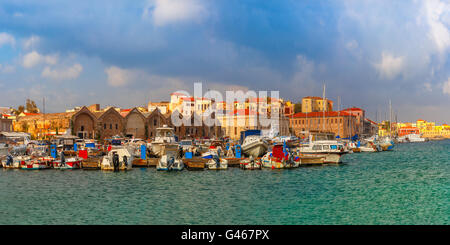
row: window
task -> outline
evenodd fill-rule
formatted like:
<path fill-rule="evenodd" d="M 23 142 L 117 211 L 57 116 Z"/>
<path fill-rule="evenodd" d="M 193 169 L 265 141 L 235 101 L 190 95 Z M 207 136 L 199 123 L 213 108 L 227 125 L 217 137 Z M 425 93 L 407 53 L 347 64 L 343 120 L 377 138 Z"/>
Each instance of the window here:
<path fill-rule="evenodd" d="M 320 145 L 315 145 L 311 148 L 314 150 L 322 150 L 322 146 Z"/>
<path fill-rule="evenodd" d="M 117 131 L 118 127 L 118 124 L 115 124 L 115 128 Z"/>
<path fill-rule="evenodd" d="M 110 129 L 112 129 L 112 124 L 110 124 Z"/>
<path fill-rule="evenodd" d="M 154 120 L 154 126 L 158 125 L 157 124 L 157 120 L 155 118 Z"/>
<path fill-rule="evenodd" d="M 106 129 L 106 123 L 104 123 L 104 129 Z"/>
<path fill-rule="evenodd" d="M 329 150 L 330 148 L 330 146 L 328 145 L 323 145 L 323 150 Z"/>

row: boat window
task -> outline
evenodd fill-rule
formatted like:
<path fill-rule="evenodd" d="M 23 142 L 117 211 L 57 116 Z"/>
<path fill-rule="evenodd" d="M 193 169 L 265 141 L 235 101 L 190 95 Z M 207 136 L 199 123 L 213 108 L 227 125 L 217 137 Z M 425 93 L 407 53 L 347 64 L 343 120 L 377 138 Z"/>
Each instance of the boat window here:
<path fill-rule="evenodd" d="M 322 146 L 320 145 L 315 145 L 311 148 L 314 150 L 322 150 Z"/>
<path fill-rule="evenodd" d="M 330 146 L 332 150 L 336 150 L 337 149 L 337 145 L 332 145 Z"/>
<path fill-rule="evenodd" d="M 325 150 L 329 150 L 330 148 L 330 146 L 328 145 L 323 145 L 323 149 Z"/>

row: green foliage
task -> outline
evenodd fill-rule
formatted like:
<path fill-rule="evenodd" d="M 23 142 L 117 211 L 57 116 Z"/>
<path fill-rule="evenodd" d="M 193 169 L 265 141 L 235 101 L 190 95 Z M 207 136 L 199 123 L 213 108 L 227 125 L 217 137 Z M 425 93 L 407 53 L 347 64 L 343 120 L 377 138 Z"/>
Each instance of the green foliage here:
<path fill-rule="evenodd" d="M 295 104 L 294 107 L 294 113 L 297 113 L 302 112 L 302 104 L 299 102 Z"/>
<path fill-rule="evenodd" d="M 26 104 L 26 110 L 30 113 L 38 113 L 39 111 L 39 109 L 37 107 L 35 102 L 29 99 L 27 99 Z"/>
<path fill-rule="evenodd" d="M 148 139 L 149 137 L 148 126 L 149 125 L 145 124 L 145 139 Z"/>

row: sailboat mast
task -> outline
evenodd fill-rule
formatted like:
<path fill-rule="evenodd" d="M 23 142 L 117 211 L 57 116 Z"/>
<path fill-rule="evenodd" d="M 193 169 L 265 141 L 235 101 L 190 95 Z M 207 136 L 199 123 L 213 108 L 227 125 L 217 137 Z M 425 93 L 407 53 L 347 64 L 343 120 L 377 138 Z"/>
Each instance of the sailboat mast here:
<path fill-rule="evenodd" d="M 46 131 L 45 124 L 46 120 L 45 115 L 45 97 L 43 97 L 43 112 L 44 122 L 43 127 L 44 137 L 43 136 L 44 140 L 46 136 Z"/>
<path fill-rule="evenodd" d="M 338 124 L 339 122 L 338 127 L 338 136 L 341 137 L 340 134 L 340 126 L 341 128 L 340 121 L 340 96 L 338 96 Z"/>
<path fill-rule="evenodd" d="M 323 109 L 322 107 L 323 113 L 323 123 L 322 121 L 323 126 L 322 129 L 323 127 L 323 132 L 325 132 L 325 108 L 326 104 L 325 99 L 325 88 L 326 90 L 325 86 L 326 86 L 324 82 L 323 91 L 323 98 L 322 102 L 324 104 L 322 105 Z"/>
<path fill-rule="evenodd" d="M 391 138 L 392 136 L 392 131 L 391 133 L 392 129 L 392 107 L 391 100 L 389 100 L 389 110 L 390 114 L 389 121 L 389 132 Z"/>

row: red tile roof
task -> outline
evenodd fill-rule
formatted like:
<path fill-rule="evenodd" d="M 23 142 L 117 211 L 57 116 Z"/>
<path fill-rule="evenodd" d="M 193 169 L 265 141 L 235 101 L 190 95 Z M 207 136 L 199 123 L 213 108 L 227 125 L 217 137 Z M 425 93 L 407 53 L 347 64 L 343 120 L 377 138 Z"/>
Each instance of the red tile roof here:
<path fill-rule="evenodd" d="M 184 96 L 188 96 L 186 94 L 177 92 L 172 93 L 169 95 L 173 96 L 171 95 Z"/>
<path fill-rule="evenodd" d="M 352 107 L 353 108 L 349 108 L 342 110 L 345 111 L 364 111 L 360 108 Z"/>
<path fill-rule="evenodd" d="M 292 116 L 293 118 L 297 118 L 310 117 L 310 118 L 315 117 L 324 117 L 322 116 L 328 117 L 347 116 L 354 116 L 347 112 L 341 111 L 331 111 L 329 112 L 320 112 L 302 113 L 297 113 Z"/>
<path fill-rule="evenodd" d="M 182 98 L 181 99 L 181 100 L 186 101 L 194 101 L 194 98 L 192 97 L 184 97 Z"/>

